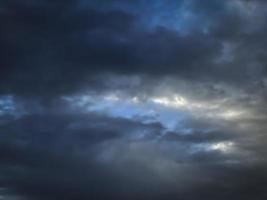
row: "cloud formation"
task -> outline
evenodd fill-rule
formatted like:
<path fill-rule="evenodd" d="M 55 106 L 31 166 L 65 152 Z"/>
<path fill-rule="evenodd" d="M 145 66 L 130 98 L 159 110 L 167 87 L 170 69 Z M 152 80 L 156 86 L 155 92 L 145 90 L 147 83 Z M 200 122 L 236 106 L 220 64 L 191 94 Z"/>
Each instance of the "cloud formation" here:
<path fill-rule="evenodd" d="M 13 0 L 0 3 L 0 150 L 0 199 L 10 200 L 15 199 L 62 199 L 66 200 L 103 199 L 171 199 L 193 200 L 200 199 L 266 200 L 267 171 L 266 154 L 267 91 L 266 44 L 266 2 L 262 0 L 191 0 L 171 1 L 155 0 L 141 1 L 115 0 L 102 2 L 91 0 L 40 0 L 34 1 Z"/>

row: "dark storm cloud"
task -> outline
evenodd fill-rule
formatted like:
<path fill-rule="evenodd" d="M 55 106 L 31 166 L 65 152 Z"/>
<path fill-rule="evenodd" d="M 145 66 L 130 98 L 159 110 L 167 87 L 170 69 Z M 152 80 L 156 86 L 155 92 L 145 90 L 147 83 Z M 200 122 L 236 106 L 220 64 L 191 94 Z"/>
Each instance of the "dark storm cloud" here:
<path fill-rule="evenodd" d="M 195 143 L 217 142 L 226 141 L 230 140 L 234 138 L 234 135 L 229 133 L 223 133 L 219 131 L 210 131 L 206 132 L 196 131 L 195 132 L 187 134 L 183 134 L 179 133 L 171 132 L 166 135 L 164 139 L 172 141 L 190 142 Z"/>
<path fill-rule="evenodd" d="M 69 0 L 64 2 L 59 0 L 55 2 L 45 1 L 29 2 L 21 1 L 11 1 L 1 3 L 0 21 L 2 29 L 0 37 L 1 43 L 1 93 L 15 93 L 21 95 L 25 94 L 47 96 L 78 90 L 84 87 L 96 87 L 100 84 L 95 79 L 95 75 L 109 72 L 123 74 L 169 75 L 197 80 L 203 78 L 233 81 L 246 81 L 256 77 L 262 78 L 261 69 L 264 65 L 265 52 L 264 48 L 265 40 L 258 39 L 259 34 L 264 35 L 265 30 L 247 32 L 245 28 L 247 23 L 246 12 L 242 13 L 237 10 L 229 8 L 232 3 L 227 1 L 208 1 L 202 2 L 192 1 L 188 4 L 182 2 L 177 6 L 177 12 L 181 12 L 180 8 L 186 4 L 184 12 L 189 12 L 194 14 L 196 20 L 192 22 L 192 29 L 185 35 L 174 27 L 166 27 L 163 22 L 159 20 L 152 29 L 148 28 L 149 24 L 146 20 L 146 13 L 133 12 L 138 9 L 132 5 L 111 8 L 108 3 L 98 7 L 95 2 L 90 1 L 88 6 L 81 7 L 82 2 Z M 223 42 L 231 42 L 237 45 L 236 49 L 231 54 L 236 57 L 229 63 L 216 63 L 223 51 Z M 168 7 L 162 1 L 163 14 L 168 12 Z M 251 65 L 257 61 L 259 68 L 251 69 Z M 147 16 L 156 17 L 156 13 L 147 12 Z M 146 4 L 140 4 L 140 9 L 145 11 Z M 160 10 L 161 6 L 157 6 L 155 12 Z M 264 21 L 265 16 L 257 20 Z M 250 48 L 258 50 L 251 52 Z M 262 59 L 257 60 L 259 55 Z"/>
<path fill-rule="evenodd" d="M 0 164 L 1 172 L 0 178 L 1 186 L 28 198 L 32 196 L 35 199 L 85 199 L 89 198 L 98 199 L 102 199 L 119 197 L 125 195 L 122 188 L 127 184 L 127 188 L 125 192 L 129 193 L 132 186 L 138 183 L 130 179 L 124 180 L 123 176 L 116 167 L 99 163 L 96 161 L 97 157 L 95 153 L 100 150 L 98 146 L 108 141 L 123 139 L 127 142 L 129 135 L 134 134 L 139 131 L 151 131 L 148 134 L 156 135 L 162 128 L 158 123 L 144 124 L 127 120 L 110 118 L 96 115 L 66 115 L 43 114 L 39 115 L 27 116 L 18 120 L 12 121 L 1 126 Z M 137 187 L 136 191 L 143 189 Z M 153 177 L 149 175 L 148 180 Z M 140 179 L 141 182 L 146 180 Z"/>
<path fill-rule="evenodd" d="M 39 3 L 11 1 L 12 2 L 2 5 L 1 22 L 2 26 L 1 39 L 1 52 L 2 68 L 1 79 L 2 91 L 8 93 L 28 93 L 32 94 L 49 93 L 55 93 L 68 90 L 73 88 L 93 72 L 97 69 L 97 64 L 105 64 L 103 62 L 112 62 L 113 57 L 111 53 L 116 55 L 123 53 L 116 37 L 122 32 L 127 32 L 132 23 L 132 16 L 121 11 L 107 12 L 102 13 L 93 9 L 81 10 L 77 8 L 77 2 L 73 1 L 59 1 L 55 2 L 41 1 Z M 103 59 L 106 54 L 108 57 Z"/>
<path fill-rule="evenodd" d="M 202 199 L 265 200 L 267 183 L 266 142 L 266 102 L 267 98 L 266 35 L 266 3 L 262 0 L 205 0 L 171 1 L 149 0 L 126 1 L 120 0 L 109 1 L 77 0 L 11 0 L 0 2 L 0 181 L 0 198 L 54 200 L 113 199 L 171 199 L 191 200 Z M 176 126 L 172 131 L 165 127 L 173 121 Z M 95 113 L 89 112 L 89 108 L 96 108 Z M 232 149 L 226 146 L 233 143 Z M 178 121 L 179 117 L 187 119 Z"/>
<path fill-rule="evenodd" d="M 37 149 L 43 145 L 45 146 L 49 144 L 52 145 L 51 148 L 65 148 L 64 145 L 67 147 L 73 143 L 75 146 L 78 143 L 85 147 L 101 142 L 118 138 L 126 138 L 135 132 L 147 130 L 153 135 L 157 135 L 164 129 L 160 123 L 154 123 L 144 124 L 142 123 L 120 118 L 112 118 L 95 114 L 88 115 L 84 114 L 69 114 L 64 113 L 60 114 L 46 114 L 25 116 L 20 119 L 14 120 L 6 123 L 1 126 L 1 134 L 2 140 L 18 140 L 19 143 L 27 142 L 25 145 L 35 144 Z"/>
<path fill-rule="evenodd" d="M 215 199 L 249 199 L 253 196 L 260 200 L 265 198 L 266 175 L 264 166 L 255 166 L 255 163 L 250 166 L 227 163 L 229 157 L 217 151 L 202 151 L 186 156 L 187 160 L 185 165 L 174 160 L 165 159 L 159 152 L 151 152 L 149 145 L 153 150 L 153 143 L 148 143 L 144 146 L 136 141 L 131 142 L 128 138 L 129 132 L 146 130 L 156 138 L 163 129 L 159 124 L 145 124 L 128 120 L 110 118 L 93 114 L 77 116 L 73 115 L 60 115 L 48 114 L 28 116 L 1 126 L 0 165 L 1 172 L 0 179 L 1 187 L 5 188 L 3 195 L 9 194 L 22 196 L 28 199 L 109 199 L 124 198 L 136 200 L 149 198 L 158 199 L 176 199 L 180 197 L 194 200 L 200 198 Z M 104 148 L 102 144 L 119 149 L 119 157 L 108 163 L 98 161 L 99 157 L 98 151 Z M 188 136 L 190 141 L 202 143 L 205 139 L 193 138 Z M 119 148 L 121 139 L 127 148 Z M 127 157 L 120 161 L 121 157 L 126 152 Z M 188 139 L 179 141 L 183 143 L 188 143 Z M 182 155 L 187 152 L 175 152 Z M 166 170 L 157 172 L 157 168 Z M 172 174 L 170 179 L 168 178 L 168 173 Z M 163 158 L 162 162 L 156 161 Z M 206 142 L 210 142 L 209 136 Z M 166 143 L 167 149 L 170 144 Z M 108 155 L 110 150 L 106 150 Z M 164 143 L 160 144 L 163 148 Z M 175 170 L 172 165 L 176 166 Z"/>

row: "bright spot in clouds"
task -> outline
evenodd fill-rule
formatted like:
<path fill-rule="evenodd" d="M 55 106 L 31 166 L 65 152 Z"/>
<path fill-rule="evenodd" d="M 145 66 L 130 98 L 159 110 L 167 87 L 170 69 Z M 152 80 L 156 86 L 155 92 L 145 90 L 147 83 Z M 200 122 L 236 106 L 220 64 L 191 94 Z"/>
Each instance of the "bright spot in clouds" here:
<path fill-rule="evenodd" d="M 104 113 L 107 115 L 114 117 L 118 117 L 130 119 L 141 119 L 146 122 L 161 122 L 166 127 L 171 130 L 176 128 L 178 123 L 182 120 L 186 119 L 191 116 L 198 118 L 206 118 L 226 120 L 233 120 L 238 119 L 248 114 L 248 112 L 243 109 L 242 111 L 234 107 L 228 107 L 223 100 L 214 101 L 198 102 L 177 94 L 166 96 L 148 96 L 145 98 L 141 98 L 137 96 L 128 96 L 122 93 L 106 93 L 108 94 L 96 95 L 91 95 L 89 94 L 85 95 L 64 97 L 64 99 L 71 103 L 71 105 L 84 111 Z"/>
<path fill-rule="evenodd" d="M 156 97 L 151 99 L 151 101 L 157 104 L 163 105 L 169 107 L 183 107 L 188 106 L 188 103 L 186 99 L 180 96 L 176 95 L 172 98 L 166 97 Z"/>
<path fill-rule="evenodd" d="M 234 143 L 232 142 L 220 142 L 218 143 L 212 144 L 210 147 L 211 150 L 216 150 L 224 152 L 228 152 L 232 150 L 234 146 Z"/>

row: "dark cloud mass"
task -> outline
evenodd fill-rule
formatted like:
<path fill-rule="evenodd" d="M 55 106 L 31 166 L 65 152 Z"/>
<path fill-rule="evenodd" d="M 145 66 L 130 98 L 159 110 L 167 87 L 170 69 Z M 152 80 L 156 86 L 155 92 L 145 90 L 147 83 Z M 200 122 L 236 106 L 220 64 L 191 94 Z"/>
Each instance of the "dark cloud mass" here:
<path fill-rule="evenodd" d="M 224 200 L 267 200 L 267 164 L 266 160 L 267 146 L 267 109 L 267 59 L 266 40 L 267 3 L 262 0 L 151 0 L 144 1 L 112 0 L 101 1 L 90 0 L 5 0 L 0 2 L 0 181 L 0 200 L 60 200 L 117 199 L 142 200 L 146 199 L 195 200 Z"/>

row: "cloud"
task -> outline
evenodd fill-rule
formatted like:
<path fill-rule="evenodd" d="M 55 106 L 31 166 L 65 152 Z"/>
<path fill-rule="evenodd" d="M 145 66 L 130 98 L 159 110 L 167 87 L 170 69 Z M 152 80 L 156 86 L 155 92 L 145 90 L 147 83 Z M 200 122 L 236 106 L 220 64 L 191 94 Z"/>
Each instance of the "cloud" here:
<path fill-rule="evenodd" d="M 172 26 L 165 27 L 161 22 L 151 29 L 142 22 L 146 17 L 146 13 L 136 13 L 126 6 L 116 7 L 110 10 L 109 4 L 103 5 L 102 9 L 95 5 L 81 7 L 80 1 L 70 1 L 58 1 L 54 3 L 47 1 L 30 2 L 14 1 L 7 3 L 2 3 L 1 20 L 2 30 L 1 37 L 1 60 L 3 68 L 1 75 L 1 94 L 7 94 L 14 93 L 19 95 L 44 96 L 48 97 L 79 90 L 85 87 L 98 88 L 99 83 L 95 78 L 97 74 L 113 73 L 133 75 L 144 74 L 159 79 L 162 74 L 188 79 L 202 80 L 202 79 L 244 83 L 248 81 L 261 79 L 264 66 L 264 42 L 263 34 L 265 30 L 261 28 L 253 31 L 245 30 L 247 18 L 241 14 L 234 2 L 206 1 L 200 5 L 197 1 L 193 1 L 188 5 L 183 1 L 177 8 L 183 8 L 185 12 L 193 13 L 200 22 L 194 21 L 191 27 L 198 26 L 197 31 L 193 30 L 186 34 L 182 34 Z M 235 46 L 231 53 L 233 58 L 231 62 L 219 62 L 224 50 L 225 42 Z M 201 30 L 205 23 L 210 24 L 204 34 Z M 164 14 L 170 8 L 162 8 Z M 258 19 L 264 21 L 264 15 Z M 152 16 L 156 17 L 157 13 L 153 13 Z M 250 52 L 252 48 L 258 50 Z M 143 4 L 142 8 L 148 6 Z M 187 19 L 183 19 L 185 24 Z"/>
<path fill-rule="evenodd" d="M 164 1 L 160 0 L 138 1 L 125 1 L 119 0 L 102 2 L 91 0 L 58 0 L 54 1 L 46 0 L 30 1 L 12 0 L 0 3 L 0 104 L 0 199 L 76 199 L 133 199 L 182 199 L 186 200 L 205 199 L 266 199 L 266 119 L 266 40 L 266 3 L 261 0 L 228 0 L 224 1 L 214 0 Z"/>
<path fill-rule="evenodd" d="M 213 131 L 194 132 L 187 134 L 176 132 L 171 133 L 166 132 L 163 126 L 158 123 L 146 123 L 136 120 L 110 117 L 94 113 L 83 114 L 72 111 L 57 113 L 37 114 L 28 115 L 1 125 L 1 152 L 0 156 L 1 164 L 1 185 L 8 190 L 8 194 L 20 195 L 25 198 L 42 199 L 86 199 L 91 198 L 95 199 L 118 198 L 140 199 L 151 198 L 160 199 L 167 195 L 169 199 L 175 199 L 181 195 L 189 199 L 197 199 L 199 194 L 206 198 L 241 198 L 244 193 L 238 192 L 257 183 L 258 192 L 246 190 L 246 194 L 249 198 L 253 195 L 264 197 L 263 189 L 264 185 L 260 185 L 262 179 L 257 179 L 258 176 L 264 176 L 264 171 L 258 172 L 258 167 L 264 167 L 253 162 L 250 164 L 243 161 L 238 153 L 243 154 L 243 150 L 226 152 L 222 151 L 218 148 L 210 148 L 215 144 L 220 144 L 230 141 L 239 141 L 231 134 Z M 207 125 L 189 120 L 187 126 L 196 129 L 207 128 Z M 236 174 L 236 170 L 241 170 L 246 174 L 251 174 L 249 179 L 240 174 Z M 160 140 L 156 139 L 164 133 L 166 135 Z M 139 137 L 141 132 L 145 137 Z"/>

